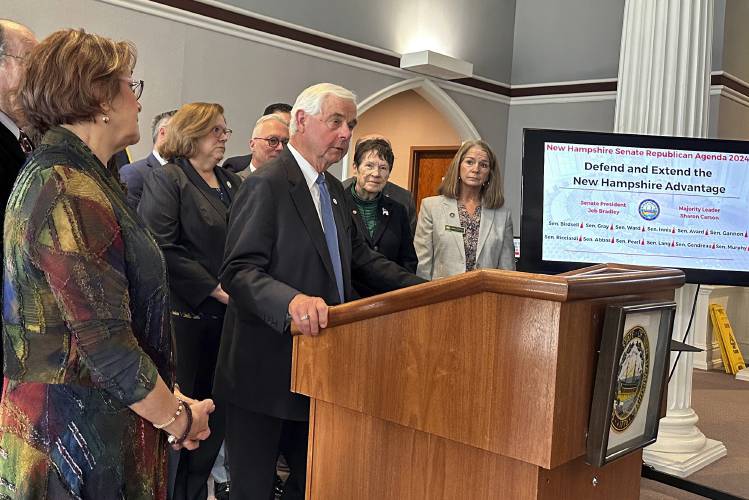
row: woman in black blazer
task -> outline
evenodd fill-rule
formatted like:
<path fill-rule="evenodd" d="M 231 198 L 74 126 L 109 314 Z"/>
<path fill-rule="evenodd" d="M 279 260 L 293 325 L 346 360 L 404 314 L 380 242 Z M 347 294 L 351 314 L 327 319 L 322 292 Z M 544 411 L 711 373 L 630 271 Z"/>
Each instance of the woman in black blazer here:
<path fill-rule="evenodd" d="M 183 394 L 196 399 L 211 397 L 213 378 L 228 295 L 221 288 L 218 277 L 223 258 L 228 210 L 242 180 L 237 175 L 217 166 L 225 153 L 225 144 L 232 131 L 226 127 L 222 105 L 207 103 L 190 103 L 182 106 L 170 121 L 165 142 L 159 153 L 170 162 L 152 170 L 146 178 L 138 211 L 164 253 L 169 277 L 172 316 L 177 355 L 177 382 Z M 181 452 L 171 499 L 207 499 L 207 480 L 223 440 L 224 412 L 219 403 L 210 419 L 211 436 L 194 453 Z"/>
<path fill-rule="evenodd" d="M 382 194 L 392 170 L 394 156 L 390 144 L 382 138 L 363 140 L 356 147 L 354 155 L 354 181 L 345 193 L 352 212 L 352 217 L 371 248 L 410 272 L 414 273 L 418 262 L 413 244 L 413 238 L 406 209 L 403 205 Z M 355 274 L 352 278 L 353 287 L 361 297 L 373 296 L 376 292 L 357 279 Z"/>

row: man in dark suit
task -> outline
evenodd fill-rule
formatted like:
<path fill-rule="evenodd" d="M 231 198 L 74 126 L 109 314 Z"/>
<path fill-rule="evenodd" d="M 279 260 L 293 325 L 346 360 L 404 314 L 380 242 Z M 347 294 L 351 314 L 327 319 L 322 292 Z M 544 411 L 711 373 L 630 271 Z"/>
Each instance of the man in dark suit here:
<path fill-rule="evenodd" d="M 29 28 L 9 20 L 0 20 L 0 166 L 2 173 L 1 200 L 3 213 L 15 180 L 22 165 L 31 149 L 31 142 L 23 131 L 26 121 L 15 97 L 14 91 L 17 87 L 25 66 L 25 59 L 29 53 L 38 42 Z"/>
<path fill-rule="evenodd" d="M 411 235 L 415 234 L 417 216 L 414 198 L 411 192 L 389 181 L 388 181 L 382 191 L 383 196 L 389 198 L 405 207 L 411 230 Z M 376 134 L 369 135 L 360 137 L 357 141 L 355 147 L 365 140 L 372 139 L 383 139 L 390 145 L 389 140 L 383 136 Z M 350 189 L 355 177 L 351 177 L 342 182 L 345 189 Z"/>
<path fill-rule="evenodd" d="M 309 409 L 308 397 L 290 392 L 292 339 L 288 332 L 292 321 L 305 335 L 316 335 L 327 325 L 328 305 L 340 304 L 353 297 L 352 276 L 364 281 L 380 292 L 424 282 L 369 248 L 352 219 L 341 183 L 325 171 L 345 154 L 356 119 L 355 96 L 347 90 L 333 84 L 319 84 L 302 91 L 293 108 L 289 145 L 280 155 L 247 178 L 242 185 L 231 210 L 221 282 L 230 298 L 219 354 L 214 393 L 218 399 L 227 403 L 226 443 L 231 477 L 243 479 L 232 483 L 232 497 L 265 500 L 271 498 L 278 451 L 283 452 L 291 472 L 284 491 L 284 499 L 304 499 Z"/>
<path fill-rule="evenodd" d="M 170 110 L 159 114 L 154 117 L 152 121 L 152 137 L 154 146 L 152 152 L 145 158 L 123 166 L 119 170 L 120 178 L 127 187 L 127 203 L 132 209 L 137 211 L 142 194 L 144 180 L 147 174 L 154 168 L 167 163 L 165 159 L 160 156 L 158 149 L 164 141 L 166 136 L 166 128 L 171 118 L 176 112 L 176 110 Z"/>
<path fill-rule="evenodd" d="M 232 157 L 227 159 L 223 162 L 222 167 L 227 169 L 235 173 L 238 173 L 246 169 L 250 166 L 252 157 L 252 150 L 253 148 L 252 143 L 256 136 L 253 128 L 252 138 L 251 136 L 248 142 L 251 154 Z M 261 116 L 276 115 L 288 124 L 290 120 L 290 113 L 292 108 L 289 104 L 283 103 L 275 103 L 266 107 Z"/>
<path fill-rule="evenodd" d="M 26 121 L 15 97 L 14 91 L 17 87 L 25 66 L 25 58 L 38 42 L 29 28 L 9 20 L 1 19 L 0 24 L 0 203 L 4 220 L 5 208 L 16 178 L 32 147 L 31 141 L 22 129 L 26 125 Z M 2 237 L 0 237 L 0 256 L 4 251 Z M 0 343 L 0 361 L 2 358 L 2 343 Z"/>
<path fill-rule="evenodd" d="M 243 180 L 258 168 L 279 156 L 289 140 L 288 123 L 280 116 L 276 114 L 271 114 L 260 117 L 255 125 L 250 143 L 252 154 L 248 167 L 236 174 Z"/>

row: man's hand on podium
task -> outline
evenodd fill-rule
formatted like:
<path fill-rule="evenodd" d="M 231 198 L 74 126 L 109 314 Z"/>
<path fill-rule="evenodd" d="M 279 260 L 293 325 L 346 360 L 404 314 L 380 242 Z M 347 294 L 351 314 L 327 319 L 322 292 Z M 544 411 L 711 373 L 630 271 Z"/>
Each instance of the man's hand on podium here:
<path fill-rule="evenodd" d="M 319 334 L 321 328 L 326 328 L 328 320 L 328 306 L 321 297 L 314 297 L 302 294 L 299 294 L 293 297 L 288 307 L 288 312 L 297 328 L 305 335 L 315 335 Z"/>

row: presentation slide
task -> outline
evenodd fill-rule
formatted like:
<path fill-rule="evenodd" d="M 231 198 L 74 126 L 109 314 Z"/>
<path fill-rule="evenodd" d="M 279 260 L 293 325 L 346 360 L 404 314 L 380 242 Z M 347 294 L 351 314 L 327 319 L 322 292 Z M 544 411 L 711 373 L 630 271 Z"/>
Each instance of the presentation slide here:
<path fill-rule="evenodd" d="M 729 271 L 749 271 L 749 154 L 546 142 L 544 148 L 542 259 L 546 261 L 636 263 L 642 265 Z"/>

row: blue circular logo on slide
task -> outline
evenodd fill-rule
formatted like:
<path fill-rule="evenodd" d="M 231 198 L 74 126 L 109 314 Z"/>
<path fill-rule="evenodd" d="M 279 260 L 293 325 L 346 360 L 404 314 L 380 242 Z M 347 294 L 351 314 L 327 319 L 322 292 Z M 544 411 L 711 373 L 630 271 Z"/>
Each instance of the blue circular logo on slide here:
<path fill-rule="evenodd" d="M 642 218 L 648 221 L 652 221 L 658 217 L 660 213 L 660 208 L 657 202 L 651 199 L 644 199 L 640 204 L 638 208 L 639 213 Z"/>

